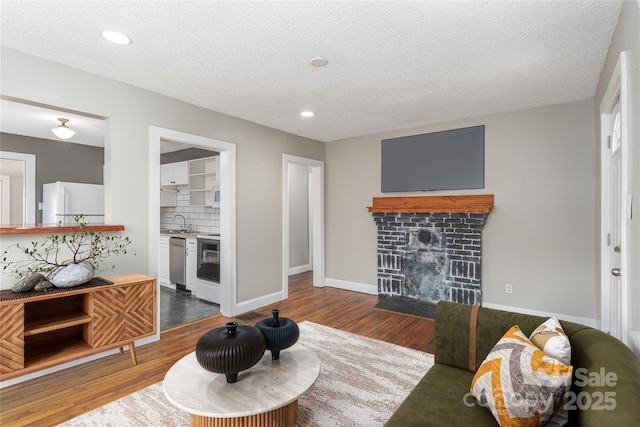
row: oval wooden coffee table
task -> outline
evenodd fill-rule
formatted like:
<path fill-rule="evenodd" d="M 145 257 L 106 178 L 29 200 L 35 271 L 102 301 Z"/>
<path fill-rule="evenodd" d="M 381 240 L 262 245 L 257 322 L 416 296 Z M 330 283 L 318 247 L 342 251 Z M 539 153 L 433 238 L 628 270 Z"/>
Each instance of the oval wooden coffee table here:
<path fill-rule="evenodd" d="M 171 367 L 165 376 L 163 384 L 164 394 L 173 405 L 189 413 L 191 426 L 223 427 L 266 426 L 295 426 L 298 413 L 298 398 L 312 386 L 320 373 L 320 360 L 301 344 L 296 344 L 290 348 L 282 351 L 278 360 L 272 360 L 269 350 L 258 363 L 249 369 L 238 374 L 238 382 L 227 384 L 225 375 L 209 372 L 199 365 L 193 352 L 184 357 Z"/>

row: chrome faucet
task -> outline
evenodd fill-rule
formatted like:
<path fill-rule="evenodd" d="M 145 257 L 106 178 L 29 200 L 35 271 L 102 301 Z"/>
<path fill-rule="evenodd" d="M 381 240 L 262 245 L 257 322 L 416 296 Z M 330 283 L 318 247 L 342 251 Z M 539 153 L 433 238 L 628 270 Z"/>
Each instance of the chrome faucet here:
<path fill-rule="evenodd" d="M 186 219 L 183 215 L 179 214 L 176 214 L 173 218 L 174 221 L 177 217 L 181 217 L 183 220 L 183 225 L 180 230 L 187 231 L 186 220 Z"/>

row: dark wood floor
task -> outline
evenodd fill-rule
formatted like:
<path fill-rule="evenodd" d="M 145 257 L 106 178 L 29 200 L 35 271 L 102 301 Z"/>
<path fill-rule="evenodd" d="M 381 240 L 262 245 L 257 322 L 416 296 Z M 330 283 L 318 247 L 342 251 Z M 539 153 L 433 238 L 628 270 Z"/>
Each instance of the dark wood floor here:
<path fill-rule="evenodd" d="M 168 369 L 178 360 L 195 349 L 196 342 L 207 330 L 224 325 L 231 320 L 221 315 L 163 332 L 159 341 L 138 348 L 138 364 L 133 366 L 128 352 L 107 357 L 9 387 L 0 390 L 0 425 L 4 427 L 15 426 L 52 426 L 82 414 L 162 380 Z M 242 324 L 253 324 L 262 318 L 271 317 L 271 309 L 278 308 L 283 316 L 299 322 L 306 320 L 422 351 L 434 353 L 434 322 L 428 319 L 374 309 L 378 296 L 329 288 L 314 288 L 311 284 L 311 273 L 303 273 L 290 278 L 289 299 L 254 311 L 262 316 L 249 320 L 233 319 Z"/>

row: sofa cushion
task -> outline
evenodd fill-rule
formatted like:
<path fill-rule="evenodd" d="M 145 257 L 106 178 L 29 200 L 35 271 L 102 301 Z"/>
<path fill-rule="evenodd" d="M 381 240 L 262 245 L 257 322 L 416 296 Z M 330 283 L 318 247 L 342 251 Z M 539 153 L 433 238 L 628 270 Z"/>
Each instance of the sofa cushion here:
<path fill-rule="evenodd" d="M 471 305 L 461 304 L 445 301 L 440 301 L 437 307 L 435 329 L 435 362 L 445 364 L 464 369 L 469 369 L 469 334 Z M 541 317 L 511 312 L 481 308 L 478 313 L 476 339 L 476 357 L 475 366 L 479 366 L 496 343 L 509 328 L 514 325 L 519 325 L 522 331 L 528 335 L 546 319 Z"/>
<path fill-rule="evenodd" d="M 547 422 L 560 407 L 566 393 L 571 387 L 572 368 L 546 355 L 528 340 L 518 326 L 513 326 L 495 345 L 477 371 L 471 384 L 471 390 L 482 406 L 487 406 L 501 426 L 538 426 Z"/>
<path fill-rule="evenodd" d="M 479 406 L 469 391 L 469 386 L 474 374 L 468 371 L 441 364 L 435 364 L 427 373 L 384 426 L 391 427 L 432 427 L 453 426 L 496 426 L 496 422 L 490 412 Z"/>

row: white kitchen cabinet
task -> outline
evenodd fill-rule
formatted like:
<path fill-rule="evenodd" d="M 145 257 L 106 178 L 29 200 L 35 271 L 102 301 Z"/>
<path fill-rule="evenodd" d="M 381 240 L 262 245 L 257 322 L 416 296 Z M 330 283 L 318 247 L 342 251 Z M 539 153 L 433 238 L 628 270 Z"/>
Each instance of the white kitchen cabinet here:
<path fill-rule="evenodd" d="M 189 185 L 189 161 L 184 161 L 182 162 L 178 162 L 163 164 L 161 166 L 161 186 L 172 186 Z"/>
<path fill-rule="evenodd" d="M 170 255 L 169 242 L 170 236 L 160 235 L 159 244 L 158 272 L 158 280 L 159 284 L 167 286 L 171 286 L 170 277 Z"/>
<path fill-rule="evenodd" d="M 195 294 L 197 290 L 197 239 L 193 238 L 186 238 L 186 285 L 187 289 L 191 291 Z"/>
<path fill-rule="evenodd" d="M 164 187 L 163 189 L 161 186 L 160 193 L 160 207 L 173 207 L 177 206 L 177 190 L 169 188 Z"/>
<path fill-rule="evenodd" d="M 219 156 L 213 156 L 204 158 L 196 159 L 189 161 L 189 169 L 190 173 L 189 178 L 190 205 L 216 207 L 214 200 L 214 186 L 219 192 Z"/>

